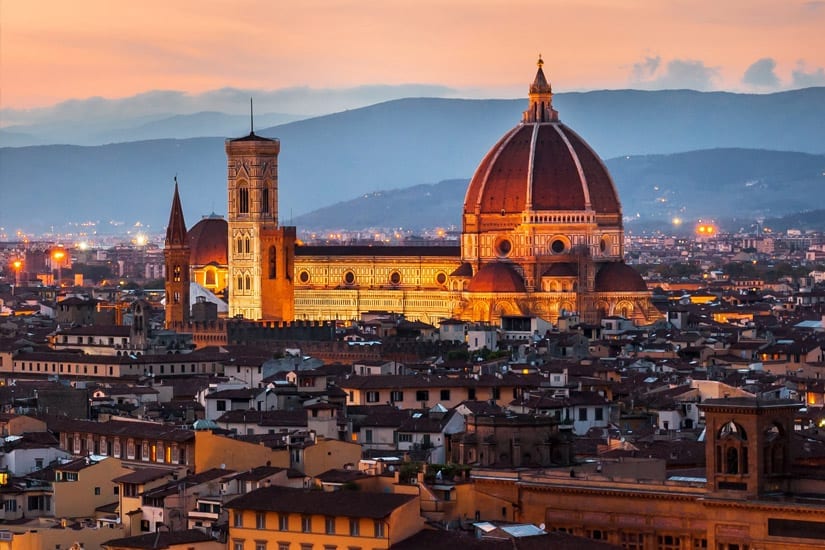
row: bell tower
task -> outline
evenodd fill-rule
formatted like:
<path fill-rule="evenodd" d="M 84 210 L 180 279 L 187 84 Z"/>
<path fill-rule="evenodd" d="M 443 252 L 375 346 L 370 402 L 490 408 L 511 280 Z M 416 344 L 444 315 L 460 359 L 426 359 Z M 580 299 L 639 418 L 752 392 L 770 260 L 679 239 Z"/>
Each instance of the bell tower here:
<path fill-rule="evenodd" d="M 190 314 L 190 248 L 188 244 L 187 232 L 179 195 L 177 179 L 175 177 L 175 187 L 169 221 L 166 234 L 164 253 L 166 275 L 165 280 L 165 324 L 168 329 L 176 325 L 188 323 Z"/>
<path fill-rule="evenodd" d="M 278 157 L 280 149 L 280 140 L 261 137 L 251 131 L 248 136 L 225 141 L 227 161 L 229 271 L 229 316 L 257 320 L 289 321 L 294 318 L 293 267 L 296 235 L 295 227 L 280 227 L 278 217 Z"/>
<path fill-rule="evenodd" d="M 791 455 L 790 450 L 795 414 L 802 404 L 792 400 L 764 400 L 747 397 L 710 399 L 699 405 L 705 416 L 706 428 L 706 472 L 708 493 L 717 497 L 738 499 L 755 498 L 766 494 L 786 492 L 790 474 Z"/>

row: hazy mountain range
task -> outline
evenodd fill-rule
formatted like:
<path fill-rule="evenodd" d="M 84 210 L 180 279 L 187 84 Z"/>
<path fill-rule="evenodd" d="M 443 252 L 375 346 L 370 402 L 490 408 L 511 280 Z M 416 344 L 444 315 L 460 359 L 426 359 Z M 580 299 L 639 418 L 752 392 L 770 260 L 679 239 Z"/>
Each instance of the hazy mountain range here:
<path fill-rule="evenodd" d="M 825 183 L 825 87 L 762 95 L 676 91 L 611 91 L 559 94 L 553 99 L 563 121 L 579 133 L 606 160 L 619 188 L 626 216 L 716 216 L 732 209 L 764 216 L 782 215 L 802 209 L 825 208 L 821 184 Z M 464 183 L 456 185 L 457 206 L 450 206 L 445 180 L 467 180 L 486 151 L 520 119 L 527 100 L 404 99 L 262 129 L 255 133 L 282 139 L 279 165 L 281 221 L 332 227 L 354 227 L 373 219 L 365 201 L 346 207 L 348 223 L 333 220 L 334 209 L 304 217 L 309 212 L 360 196 L 395 196 L 392 190 L 412 196 L 420 190 L 431 195 L 419 204 L 401 199 L 395 206 L 381 205 L 386 217 L 368 226 L 443 226 L 459 222 Z M 128 142 L 97 146 L 51 145 L 0 148 L 0 227 L 38 232 L 53 226 L 64 230 L 65 222 L 97 221 L 102 232 L 110 221 L 132 225 L 138 220 L 155 232 L 163 229 L 167 220 L 174 176 L 178 176 L 184 208 L 191 226 L 202 214 L 226 212 L 226 166 L 223 138 L 202 137 Z M 144 131 L 183 135 L 227 121 L 238 125 L 242 120 L 217 113 L 144 121 Z M 146 134 L 124 131 L 124 139 Z"/>

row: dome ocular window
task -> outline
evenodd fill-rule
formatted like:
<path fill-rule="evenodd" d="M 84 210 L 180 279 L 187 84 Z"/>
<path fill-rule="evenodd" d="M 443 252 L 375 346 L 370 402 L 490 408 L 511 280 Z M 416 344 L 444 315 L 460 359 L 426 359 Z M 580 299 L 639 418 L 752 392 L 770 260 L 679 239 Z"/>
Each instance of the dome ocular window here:
<path fill-rule="evenodd" d="M 511 240 L 504 238 L 498 240 L 495 246 L 496 253 L 500 257 L 505 257 L 509 255 L 512 249 L 512 245 Z"/>
<path fill-rule="evenodd" d="M 603 236 L 600 242 L 599 247 L 601 252 L 604 253 L 609 249 L 610 245 L 610 238 L 607 236 Z"/>
<path fill-rule="evenodd" d="M 344 275 L 344 280 L 345 284 L 350 285 L 354 284 L 355 280 L 355 276 L 354 272 L 350 271 L 347 271 Z"/>
<path fill-rule="evenodd" d="M 392 285 L 396 285 L 400 284 L 401 280 L 401 274 L 397 271 L 393 271 L 390 276 L 390 282 Z"/>
<path fill-rule="evenodd" d="M 446 283 L 447 279 L 447 275 L 443 272 L 439 272 L 436 276 L 436 281 L 439 285 L 443 285 Z"/>
<path fill-rule="evenodd" d="M 567 244 L 564 240 L 560 238 L 556 238 L 551 242 L 550 247 L 552 253 L 557 254 L 561 254 L 567 250 Z"/>
<path fill-rule="evenodd" d="M 310 275 L 308 271 L 304 270 L 299 273 L 299 281 L 304 284 L 308 283 L 310 279 Z"/>

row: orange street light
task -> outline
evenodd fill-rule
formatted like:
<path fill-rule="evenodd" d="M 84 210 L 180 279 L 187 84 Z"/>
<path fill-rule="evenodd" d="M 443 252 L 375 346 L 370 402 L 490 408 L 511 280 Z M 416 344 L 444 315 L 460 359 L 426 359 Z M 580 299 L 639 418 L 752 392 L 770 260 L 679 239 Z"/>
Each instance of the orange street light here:
<path fill-rule="evenodd" d="M 61 287 L 62 279 L 62 261 L 65 257 L 65 251 L 59 250 L 54 251 L 52 255 L 53 259 L 57 261 L 58 269 L 58 278 L 57 283 L 58 287 Z"/>
<path fill-rule="evenodd" d="M 19 279 L 20 271 L 22 267 L 23 263 L 21 260 L 18 259 L 13 261 L 12 265 L 15 271 L 15 286 L 19 286 Z"/>

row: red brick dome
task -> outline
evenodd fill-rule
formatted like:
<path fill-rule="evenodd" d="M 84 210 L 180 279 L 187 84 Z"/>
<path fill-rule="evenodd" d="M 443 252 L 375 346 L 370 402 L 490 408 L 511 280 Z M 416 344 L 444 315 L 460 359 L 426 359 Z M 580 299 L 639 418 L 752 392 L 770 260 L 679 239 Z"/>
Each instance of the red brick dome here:
<path fill-rule="evenodd" d="M 468 285 L 468 291 L 473 292 L 525 292 L 526 288 L 522 278 L 509 264 L 498 262 L 487 264 L 480 268 Z"/>
<path fill-rule="evenodd" d="M 500 215 L 536 211 L 591 211 L 597 214 L 615 214 L 621 220 L 621 207 L 614 184 L 606 168 L 599 157 L 585 141 L 558 119 L 558 113 L 552 108 L 552 91 L 542 71 L 543 62 L 539 59 L 539 68 L 534 82 L 530 88 L 530 103 L 521 123 L 505 134 L 490 150 L 480 163 L 471 180 L 465 198 L 464 215 Z"/>
<path fill-rule="evenodd" d="M 187 238 L 190 249 L 190 261 L 191 265 L 199 266 L 214 263 L 220 265 L 228 265 L 228 223 L 223 217 L 213 214 L 202 219 L 188 231 Z"/>
<path fill-rule="evenodd" d="M 610 262 L 602 265 L 595 277 L 595 292 L 645 292 L 648 290 L 645 282 L 639 273 L 633 268 L 627 265 L 623 262 Z"/>

